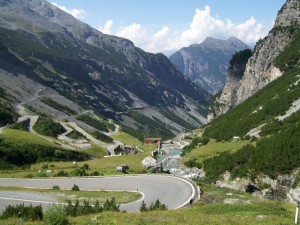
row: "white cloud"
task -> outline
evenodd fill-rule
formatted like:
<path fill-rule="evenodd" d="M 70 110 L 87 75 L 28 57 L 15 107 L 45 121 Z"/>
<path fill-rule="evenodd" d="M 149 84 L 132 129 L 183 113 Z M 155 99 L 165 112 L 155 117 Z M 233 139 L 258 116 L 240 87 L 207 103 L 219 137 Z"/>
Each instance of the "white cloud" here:
<path fill-rule="evenodd" d="M 108 20 L 103 27 L 101 26 L 97 29 L 105 34 L 109 34 L 125 38 L 131 40 L 135 45 L 144 49 L 145 43 L 147 43 L 147 38 L 145 38 L 149 32 L 145 29 L 139 24 L 137 23 L 133 23 L 127 26 L 120 26 L 116 28 L 114 27 L 114 23 L 112 20 Z"/>
<path fill-rule="evenodd" d="M 103 28 L 101 26 L 98 30 L 106 34 L 112 34 L 112 30 L 114 22 L 112 21 L 114 20 L 108 20 L 105 24 Z"/>
<path fill-rule="evenodd" d="M 112 20 L 108 20 L 105 24 L 103 28 L 99 28 L 100 31 L 129 39 L 134 42 L 135 45 L 147 51 L 156 53 L 159 52 L 168 53 L 176 51 L 183 47 L 189 46 L 189 45 L 202 42 L 207 37 L 212 37 L 222 39 L 226 39 L 233 36 L 238 38 L 250 45 L 253 45 L 259 39 L 264 37 L 268 31 L 264 26 L 256 21 L 254 17 L 251 17 L 243 23 L 236 24 L 229 19 L 220 19 L 220 15 L 214 16 L 211 15 L 211 10 L 209 6 L 206 6 L 202 9 L 196 9 L 190 25 L 186 29 L 180 30 L 174 30 L 164 25 L 159 31 L 144 27 L 137 23 L 133 23 L 127 26 L 115 26 Z"/>
<path fill-rule="evenodd" d="M 165 49 L 165 51 L 167 50 L 166 47 L 168 46 L 165 46 L 166 44 L 170 39 L 170 34 L 171 36 L 170 29 L 166 26 L 165 26 L 160 30 L 158 31 L 149 38 L 148 43 L 146 47 L 147 51 L 154 52 L 161 52 L 161 49 Z"/>
<path fill-rule="evenodd" d="M 86 13 L 83 9 L 79 9 L 75 8 L 69 9 L 67 7 L 58 5 L 57 3 L 53 2 L 52 3 L 53 5 L 70 14 L 76 18 L 78 19 L 82 19 L 86 17 Z"/>
<path fill-rule="evenodd" d="M 140 38 L 142 29 L 142 26 L 140 24 L 134 23 L 133 24 L 123 27 L 119 28 L 119 29 L 116 33 L 116 35 L 122 37 L 127 38 L 132 40 L 136 40 Z"/>

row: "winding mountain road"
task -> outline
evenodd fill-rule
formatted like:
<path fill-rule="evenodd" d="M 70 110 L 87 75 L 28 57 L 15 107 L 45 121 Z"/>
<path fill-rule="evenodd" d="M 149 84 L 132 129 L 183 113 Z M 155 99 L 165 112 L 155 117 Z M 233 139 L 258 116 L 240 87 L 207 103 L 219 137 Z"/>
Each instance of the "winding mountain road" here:
<path fill-rule="evenodd" d="M 175 209 L 183 207 L 189 204 L 191 198 L 195 198 L 197 195 L 197 190 L 192 183 L 184 179 L 172 176 L 158 175 L 137 175 L 135 176 L 100 177 L 86 178 L 70 178 L 36 179 L 26 179 L 4 178 L 0 178 L 0 186 L 7 187 L 15 186 L 16 187 L 39 188 L 51 189 L 54 185 L 58 185 L 62 189 L 71 189 L 75 183 L 82 190 L 99 190 L 122 191 L 137 191 L 142 193 L 143 197 L 137 201 L 121 205 L 119 209 L 131 212 L 138 212 L 143 199 L 148 206 L 158 199 L 168 207 L 168 209 Z M 12 205 L 24 203 L 26 205 L 30 204 L 35 205 L 41 204 L 45 208 L 50 204 L 49 201 L 42 200 L 44 198 L 36 199 L 33 193 L 31 198 L 30 195 L 22 196 L 20 191 L 19 196 L 5 196 L 0 192 L 0 210 L 4 209 L 6 205 L 10 204 Z M 57 202 L 55 199 L 51 202 Z"/>

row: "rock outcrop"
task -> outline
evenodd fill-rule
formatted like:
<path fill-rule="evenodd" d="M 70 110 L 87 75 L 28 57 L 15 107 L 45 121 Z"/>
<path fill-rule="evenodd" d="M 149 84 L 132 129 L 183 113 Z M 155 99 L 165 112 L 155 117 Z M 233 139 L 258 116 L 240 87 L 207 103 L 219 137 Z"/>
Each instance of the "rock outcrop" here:
<path fill-rule="evenodd" d="M 253 181 L 248 178 L 238 178 L 232 179 L 230 172 L 225 172 L 223 175 L 223 179 L 216 181 L 215 185 L 221 187 L 225 187 L 236 190 L 247 192 L 255 196 L 274 200 L 278 200 L 286 202 L 295 203 L 300 200 L 300 189 L 299 184 L 296 178 L 299 174 L 299 170 L 296 170 L 293 174 L 289 175 L 280 175 L 275 179 L 271 179 L 270 177 L 263 175 L 259 176 Z"/>
<path fill-rule="evenodd" d="M 144 158 L 142 162 L 142 166 L 143 165 L 145 169 L 150 170 L 156 170 L 158 168 L 158 164 L 156 160 L 153 157 L 149 156 L 145 158 Z"/>
<path fill-rule="evenodd" d="M 268 36 L 258 42 L 255 47 L 252 57 L 249 59 L 242 76 L 237 76 L 233 71 L 229 71 L 225 86 L 220 96 L 216 98 L 214 105 L 215 106 L 211 111 L 208 116 L 209 121 L 228 111 L 230 109 L 241 103 L 271 82 L 279 77 L 284 73 L 274 66 L 274 60 L 289 44 L 293 39 L 295 28 L 299 27 L 300 21 L 300 2 L 297 0 L 288 0 L 279 12 L 273 29 L 269 32 Z"/>

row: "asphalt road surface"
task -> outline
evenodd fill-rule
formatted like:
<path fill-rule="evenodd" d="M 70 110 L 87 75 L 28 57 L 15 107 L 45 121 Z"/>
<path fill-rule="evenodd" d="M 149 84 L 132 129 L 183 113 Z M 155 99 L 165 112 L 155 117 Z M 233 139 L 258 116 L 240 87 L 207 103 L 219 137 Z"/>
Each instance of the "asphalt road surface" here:
<path fill-rule="evenodd" d="M 191 198 L 197 195 L 197 191 L 190 182 L 180 178 L 172 176 L 156 175 L 138 175 L 136 176 L 97 177 L 87 178 L 64 178 L 42 179 L 27 179 L 5 178 L 0 178 L 0 186 L 7 187 L 15 186 L 16 187 L 39 188 L 52 189 L 53 185 L 57 185 L 62 189 L 71 189 L 75 183 L 82 190 L 100 190 L 123 191 L 137 191 L 142 193 L 143 197 L 137 201 L 130 203 L 121 205 L 120 209 L 130 212 L 138 212 L 143 199 L 148 206 L 158 199 L 170 209 L 176 209 L 189 204 Z M 42 197 L 33 193 L 25 196 L 22 193 L 14 192 L 16 194 L 8 194 L 8 192 L 0 191 L 0 212 L 8 205 L 12 205 L 24 203 L 26 205 L 32 204 L 33 205 L 37 205 L 41 204 L 45 209 L 50 203 L 58 202 L 55 199 L 51 200 L 51 198 L 46 197 Z"/>

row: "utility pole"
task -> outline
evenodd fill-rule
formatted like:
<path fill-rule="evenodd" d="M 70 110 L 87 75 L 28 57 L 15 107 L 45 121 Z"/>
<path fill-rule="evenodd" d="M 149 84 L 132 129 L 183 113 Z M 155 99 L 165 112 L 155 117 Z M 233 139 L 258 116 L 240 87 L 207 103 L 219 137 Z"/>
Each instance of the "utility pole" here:
<path fill-rule="evenodd" d="M 145 141 L 148 136 L 148 130 L 149 132 L 148 127 L 147 123 L 144 127 L 144 144 L 145 142 Z"/>
<path fill-rule="evenodd" d="M 156 137 L 159 138 L 159 136 L 160 128 L 155 128 L 156 133 Z"/>
<path fill-rule="evenodd" d="M 300 201 L 297 201 L 297 203 L 295 215 L 295 224 L 298 224 L 298 215 L 299 209 Z"/>
<path fill-rule="evenodd" d="M 21 212 L 18 212 L 18 214 L 19 224 L 21 225 L 25 224 L 23 222 L 23 220 Z"/>

